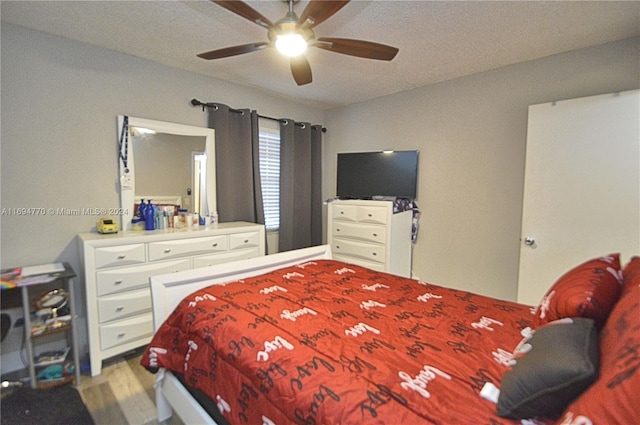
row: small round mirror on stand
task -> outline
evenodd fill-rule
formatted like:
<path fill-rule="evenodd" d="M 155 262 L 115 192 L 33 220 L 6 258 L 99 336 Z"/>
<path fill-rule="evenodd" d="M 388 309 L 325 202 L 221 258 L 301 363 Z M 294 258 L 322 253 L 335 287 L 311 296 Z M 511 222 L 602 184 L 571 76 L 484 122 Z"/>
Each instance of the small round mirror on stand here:
<path fill-rule="evenodd" d="M 58 320 L 58 310 L 67 304 L 69 297 L 69 293 L 63 289 L 54 289 L 40 294 L 35 303 L 38 310 L 45 309 L 50 309 L 52 314 L 52 322 L 49 327 L 55 328 L 65 325 Z"/>

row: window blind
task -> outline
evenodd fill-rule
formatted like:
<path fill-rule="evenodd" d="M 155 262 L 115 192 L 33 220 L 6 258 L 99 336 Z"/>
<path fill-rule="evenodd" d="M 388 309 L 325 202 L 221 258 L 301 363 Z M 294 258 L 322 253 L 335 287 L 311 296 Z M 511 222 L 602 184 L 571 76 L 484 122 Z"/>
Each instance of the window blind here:
<path fill-rule="evenodd" d="M 261 127 L 259 131 L 259 153 L 261 184 L 265 221 L 265 226 L 267 230 L 278 230 L 280 222 L 279 211 L 279 189 L 280 167 L 280 138 L 279 131 L 270 129 L 266 129 Z"/>

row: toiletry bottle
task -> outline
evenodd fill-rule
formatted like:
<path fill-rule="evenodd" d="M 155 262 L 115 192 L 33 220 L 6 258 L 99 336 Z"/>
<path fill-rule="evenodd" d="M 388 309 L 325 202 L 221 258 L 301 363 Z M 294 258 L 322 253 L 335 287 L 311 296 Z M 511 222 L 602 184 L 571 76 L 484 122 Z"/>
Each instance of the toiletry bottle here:
<path fill-rule="evenodd" d="M 174 215 L 174 211 L 175 211 L 173 207 L 165 207 L 165 215 L 167 219 L 167 221 L 165 227 L 168 228 L 174 228 L 174 223 L 173 219 Z"/>
<path fill-rule="evenodd" d="M 154 230 L 155 228 L 154 217 L 154 209 L 151 200 L 149 200 L 144 210 L 145 216 L 146 230 Z"/>
<path fill-rule="evenodd" d="M 155 228 L 158 229 L 163 229 L 162 216 L 161 218 L 160 210 L 158 206 L 154 206 L 154 218 Z"/>
<path fill-rule="evenodd" d="M 138 207 L 138 216 L 143 220 L 145 220 L 145 211 L 146 205 L 144 199 L 141 199 L 141 201 Z"/>
<path fill-rule="evenodd" d="M 183 228 L 187 226 L 187 209 L 180 208 L 179 210 L 178 208 L 179 226 L 177 227 Z"/>

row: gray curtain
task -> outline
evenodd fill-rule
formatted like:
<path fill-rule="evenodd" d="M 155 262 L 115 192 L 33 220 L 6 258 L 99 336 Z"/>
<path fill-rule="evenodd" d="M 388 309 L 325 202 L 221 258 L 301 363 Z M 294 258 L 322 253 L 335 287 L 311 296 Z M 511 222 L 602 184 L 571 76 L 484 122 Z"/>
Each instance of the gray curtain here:
<path fill-rule="evenodd" d="M 321 171 L 321 157 L 322 127 L 305 123 L 296 123 L 291 120 L 282 120 L 280 126 L 280 211 L 279 248 L 280 252 L 322 244 L 322 218 Z"/>
<path fill-rule="evenodd" d="M 264 224 L 264 215 L 259 167 L 259 153 L 258 112 L 247 109 L 235 110 L 224 104 L 207 104 L 208 114 L 208 127 L 215 129 L 217 196 L 217 205 L 220 222 L 243 221 Z"/>

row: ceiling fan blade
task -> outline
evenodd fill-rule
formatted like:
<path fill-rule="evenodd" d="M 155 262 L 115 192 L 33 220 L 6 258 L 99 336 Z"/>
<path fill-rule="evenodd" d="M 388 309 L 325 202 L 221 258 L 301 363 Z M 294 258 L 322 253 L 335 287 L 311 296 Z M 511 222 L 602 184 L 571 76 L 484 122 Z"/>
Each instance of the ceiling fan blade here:
<path fill-rule="evenodd" d="M 312 82 L 312 73 L 309 62 L 304 55 L 300 55 L 296 57 L 291 57 L 290 61 L 291 69 L 294 79 L 299 86 L 307 84 Z"/>
<path fill-rule="evenodd" d="M 243 2 L 238 0 L 231 1 L 219 0 L 211 0 L 211 1 L 224 8 L 248 20 L 266 28 L 273 26 L 273 23 L 269 19 L 265 17 L 250 6 Z"/>
<path fill-rule="evenodd" d="M 319 37 L 313 46 L 326 50 L 347 55 L 371 59 L 390 61 L 395 57 L 399 49 L 390 46 L 372 42 L 359 40 L 339 38 Z"/>
<path fill-rule="evenodd" d="M 332 16 L 349 2 L 349 0 L 336 1 L 330 0 L 311 0 L 306 7 L 298 20 L 298 24 L 302 25 L 306 23 L 307 28 L 311 28 L 323 22 Z"/>
<path fill-rule="evenodd" d="M 215 50 L 196 55 L 201 58 L 209 60 L 222 58 L 248 53 L 263 49 L 270 44 L 267 42 L 257 42 L 248 44 L 229 47 Z"/>

